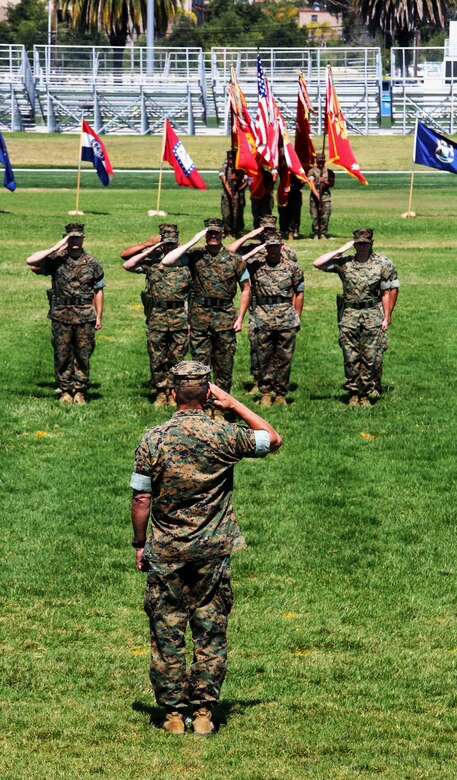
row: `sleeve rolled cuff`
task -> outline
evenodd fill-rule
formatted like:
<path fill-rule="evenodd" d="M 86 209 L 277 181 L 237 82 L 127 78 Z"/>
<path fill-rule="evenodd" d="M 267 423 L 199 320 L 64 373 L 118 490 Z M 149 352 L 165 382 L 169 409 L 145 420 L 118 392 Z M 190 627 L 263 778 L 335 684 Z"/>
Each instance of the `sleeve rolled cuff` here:
<path fill-rule="evenodd" d="M 148 492 L 152 493 L 152 488 L 151 477 L 133 472 L 131 478 L 130 483 L 130 487 L 140 492 Z"/>
<path fill-rule="evenodd" d="M 248 270 L 246 269 L 239 278 L 239 282 L 242 282 L 250 279 L 250 276 Z"/>
<path fill-rule="evenodd" d="M 105 281 L 103 278 L 98 280 L 94 283 L 93 289 L 96 290 L 103 289 L 106 285 Z"/>
<path fill-rule="evenodd" d="M 256 450 L 255 457 L 264 457 L 270 453 L 270 438 L 268 432 L 264 430 L 255 430 L 254 432 L 256 444 Z"/>
<path fill-rule="evenodd" d="M 305 286 L 304 281 L 297 286 L 297 287 L 295 292 L 298 293 L 304 292 Z"/>
<path fill-rule="evenodd" d="M 382 281 L 380 284 L 380 289 L 383 290 L 387 290 L 397 288 L 399 288 L 400 284 L 399 280 L 397 278 L 396 280 L 388 281 Z"/>

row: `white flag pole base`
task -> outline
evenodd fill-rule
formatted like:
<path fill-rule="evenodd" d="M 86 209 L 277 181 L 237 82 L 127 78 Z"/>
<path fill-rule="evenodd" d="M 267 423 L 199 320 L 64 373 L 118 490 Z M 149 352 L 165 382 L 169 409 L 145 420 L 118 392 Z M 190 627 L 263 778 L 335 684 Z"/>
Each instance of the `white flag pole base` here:
<path fill-rule="evenodd" d="M 73 216 L 80 216 L 84 215 L 84 212 L 79 210 L 70 210 L 69 212 L 68 210 L 68 215 Z"/>
<path fill-rule="evenodd" d="M 417 216 L 415 212 L 413 211 L 407 211 L 403 213 L 402 212 L 401 217 L 405 219 L 408 218 L 414 218 Z"/>
<path fill-rule="evenodd" d="M 148 214 L 149 217 L 160 216 L 162 217 L 167 216 L 167 212 L 166 212 L 162 210 L 148 210 L 147 214 Z"/>

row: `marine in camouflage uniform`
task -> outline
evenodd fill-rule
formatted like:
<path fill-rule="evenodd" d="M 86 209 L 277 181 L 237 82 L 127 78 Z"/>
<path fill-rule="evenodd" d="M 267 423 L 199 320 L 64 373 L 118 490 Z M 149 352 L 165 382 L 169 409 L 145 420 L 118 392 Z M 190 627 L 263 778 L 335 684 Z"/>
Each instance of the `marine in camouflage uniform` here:
<path fill-rule="evenodd" d="M 95 331 L 102 327 L 103 289 L 105 285 L 103 269 L 97 259 L 83 250 L 84 226 L 78 223 L 71 223 L 66 226 L 66 233 L 63 239 L 50 249 L 38 250 L 26 260 L 33 273 L 52 276 L 52 289 L 49 296 L 51 304 L 48 316 L 52 322 L 52 342 L 54 350 L 54 369 L 57 383 L 61 393 L 60 400 L 64 403 L 84 404 L 86 393 L 90 383 L 90 359 L 95 347 Z"/>
<path fill-rule="evenodd" d="M 289 383 L 292 359 L 295 347 L 296 333 L 300 326 L 300 317 L 303 305 L 304 289 L 304 280 L 303 273 L 298 264 L 282 256 L 282 238 L 278 233 L 266 242 L 266 258 L 258 252 L 246 258 L 251 279 L 251 284 L 255 303 L 253 315 L 255 321 L 259 368 L 258 386 L 261 393 L 261 404 L 265 406 L 271 405 L 271 394 L 276 393 L 275 403 L 285 404 Z"/>
<path fill-rule="evenodd" d="M 274 188 L 277 176 L 277 172 L 275 168 L 271 172 L 264 169 L 262 169 L 255 177 L 250 187 L 251 199 L 251 206 L 254 228 L 258 228 L 262 217 L 271 215 L 274 205 Z"/>
<path fill-rule="evenodd" d="M 336 251 L 324 254 L 314 262 L 315 267 L 328 272 L 337 273 L 340 277 L 343 284 L 343 295 L 339 303 L 339 342 L 344 355 L 345 388 L 349 395 L 349 405 L 370 406 L 370 400 L 379 396 L 384 352 L 387 347 L 387 331 L 398 293 L 399 283 L 397 272 L 390 259 L 379 253 L 373 251 L 373 230 L 367 228 L 354 231 L 354 239 Z M 357 253 L 349 255 L 344 253 L 354 245 Z"/>
<path fill-rule="evenodd" d="M 234 357 L 236 349 L 236 333 L 241 330 L 243 319 L 249 303 L 250 291 L 249 275 L 244 261 L 241 257 L 222 246 L 222 221 L 216 218 L 204 220 L 205 230 L 197 234 L 186 244 L 169 253 L 161 262 L 165 265 L 183 264 L 188 265 L 192 278 L 191 302 L 189 315 L 190 331 L 190 349 L 193 358 L 211 366 L 215 383 L 229 393 L 232 380 Z M 237 317 L 233 302 L 239 285 L 241 289 L 240 309 Z M 202 248 L 192 248 L 204 235 L 206 239 L 206 246 Z"/>
<path fill-rule="evenodd" d="M 235 168 L 235 156 L 232 150 L 228 150 L 226 159 L 220 169 L 219 176 L 222 185 L 221 202 L 221 211 L 223 222 L 223 227 L 225 235 L 240 236 L 244 231 L 245 190 L 248 184 L 248 178 L 245 172 Z"/>
<path fill-rule="evenodd" d="M 191 281 L 191 275 L 188 266 L 174 267 L 166 267 L 160 262 L 168 252 L 177 247 L 179 236 L 177 226 L 163 223 L 159 227 L 160 232 L 159 241 L 151 246 L 147 245 L 142 251 L 131 256 L 124 264 L 124 270 L 145 274 L 146 278 L 146 287 L 142 294 L 147 326 L 146 332 L 151 374 L 151 385 L 156 388 L 157 394 L 155 405 L 160 406 L 166 405 L 170 400 L 173 381 L 171 369 L 184 358 L 188 347 L 188 303 Z"/>
<path fill-rule="evenodd" d="M 277 217 L 274 215 L 266 215 L 261 217 L 259 227 L 241 237 L 229 246 L 230 250 L 238 253 L 243 257 L 257 249 L 259 253 L 256 257 L 265 259 L 267 253 L 264 245 L 267 240 L 276 234 L 276 229 Z M 250 347 L 250 373 L 254 380 L 254 385 L 249 393 L 254 395 L 258 393 L 258 350 L 256 336 L 256 327 L 254 314 L 255 300 L 254 294 L 252 294 L 249 306 L 248 331 L 248 336 Z M 283 258 L 294 262 L 298 262 L 298 257 L 296 252 L 290 247 L 283 243 L 281 253 Z"/>
<path fill-rule="evenodd" d="M 312 223 L 313 239 L 320 239 L 324 237 L 328 237 L 328 226 L 331 213 L 331 193 L 330 189 L 334 186 L 335 180 L 335 175 L 333 171 L 325 166 L 325 155 L 319 153 L 316 157 L 316 163 L 309 171 L 307 175 L 309 180 L 315 187 L 319 195 L 318 199 L 311 191 L 310 196 L 310 212 Z"/>
<path fill-rule="evenodd" d="M 218 701 L 227 666 L 227 620 L 234 600 L 230 581 L 230 554 L 246 545 L 232 507 L 233 466 L 243 458 L 261 457 L 280 447 L 281 439 L 270 425 L 220 389 L 210 385 L 217 404 L 239 415 L 250 427 L 217 423 L 206 416 L 202 408 L 210 393 L 209 367 L 195 361 L 182 361 L 173 370 L 176 385 L 173 393 L 179 409 L 169 421 L 149 429 L 143 436 L 135 454 L 135 464 L 130 484 L 133 489 L 132 519 L 137 568 L 148 571 L 144 605 L 150 624 L 151 659 L 150 677 L 158 704 L 166 708 L 167 713 L 163 726 L 166 731 L 181 734 L 185 731 L 185 714 L 190 703 L 194 710 L 193 729 L 199 735 L 213 732 L 212 709 Z M 188 622 L 192 633 L 193 656 L 189 670 L 186 665 L 185 631 Z M 151 532 L 146 541 L 148 520 L 151 514 Z"/>

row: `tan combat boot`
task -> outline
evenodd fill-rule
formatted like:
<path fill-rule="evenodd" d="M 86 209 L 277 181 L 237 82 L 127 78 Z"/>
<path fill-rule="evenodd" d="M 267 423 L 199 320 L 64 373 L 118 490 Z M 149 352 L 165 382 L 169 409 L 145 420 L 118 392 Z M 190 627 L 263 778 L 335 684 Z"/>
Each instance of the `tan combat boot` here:
<path fill-rule="evenodd" d="M 183 715 L 177 711 L 172 711 L 167 714 L 163 723 L 162 724 L 162 729 L 169 733 L 184 735 L 185 731 L 185 723 Z"/>
<path fill-rule="evenodd" d="M 73 398 L 69 392 L 65 391 L 60 395 L 59 401 L 60 403 L 64 403 L 68 404 L 69 403 L 73 403 Z"/>
<path fill-rule="evenodd" d="M 215 729 L 212 719 L 212 711 L 205 707 L 201 707 L 193 713 L 192 725 L 193 731 L 196 734 L 204 736 L 208 736 L 214 733 Z"/>
<path fill-rule="evenodd" d="M 361 407 L 371 407 L 371 403 L 369 399 L 366 397 L 362 397 L 359 402 Z"/>
<path fill-rule="evenodd" d="M 348 406 L 358 406 L 359 404 L 359 399 L 357 395 L 351 395 L 349 398 L 348 402 Z"/>
<path fill-rule="evenodd" d="M 281 395 L 276 395 L 274 403 L 277 405 L 283 405 L 287 406 L 287 402 L 285 396 Z"/>
<path fill-rule="evenodd" d="M 272 402 L 271 398 L 270 393 L 263 393 L 260 400 L 260 406 L 263 407 L 270 407 L 272 406 Z"/>
<path fill-rule="evenodd" d="M 159 408 L 167 406 L 167 397 L 165 392 L 163 391 L 158 391 L 157 394 L 156 398 L 154 402 L 154 407 Z"/>
<path fill-rule="evenodd" d="M 76 392 L 72 402 L 75 404 L 82 405 L 86 405 L 86 401 L 84 393 L 80 392 Z"/>
<path fill-rule="evenodd" d="M 248 391 L 248 395 L 252 396 L 260 394 L 259 388 L 257 382 L 255 382 L 252 388 Z"/>

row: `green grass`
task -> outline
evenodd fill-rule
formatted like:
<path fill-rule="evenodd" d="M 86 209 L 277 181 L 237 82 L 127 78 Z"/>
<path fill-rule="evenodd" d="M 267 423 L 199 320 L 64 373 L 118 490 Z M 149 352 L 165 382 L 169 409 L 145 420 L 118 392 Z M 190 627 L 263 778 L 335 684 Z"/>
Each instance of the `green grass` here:
<path fill-rule="evenodd" d="M 148 367 L 139 294 L 142 281 L 120 269 L 119 249 L 155 231 L 160 219 L 148 219 L 146 210 L 155 206 L 155 189 L 125 175 L 125 188 L 83 187 L 87 248 L 103 262 L 107 283 L 105 320 L 92 361 L 93 395 L 87 407 L 62 408 L 55 402 L 44 278 L 36 278 L 25 268 L 24 257 L 58 239 L 74 201 L 73 185 L 62 180 L 52 189 L 22 189 L 0 195 L 2 219 L 0 381 L 2 407 L 0 488 L 2 495 L 1 634 L 2 638 L 0 775 L 6 780 L 96 777 L 139 780 L 304 780 L 439 780 L 456 777 L 456 528 L 455 311 L 455 178 L 436 175 L 417 177 L 413 203 L 418 219 L 400 219 L 408 204 L 408 177 L 374 177 L 366 189 L 344 176 L 337 177 L 331 228 L 336 239 L 319 245 L 318 252 L 344 242 L 356 226 L 373 226 L 377 246 L 396 262 L 402 285 L 385 362 L 385 396 L 372 410 L 349 409 L 341 402 L 342 360 L 337 341 L 335 303 L 338 281 L 311 268 L 317 247 L 309 240 L 294 242 L 306 279 L 305 309 L 293 369 L 290 406 L 266 412 L 285 439 L 283 450 L 263 463 L 244 462 L 237 468 L 235 505 L 249 548 L 232 559 L 235 606 L 229 628 L 229 667 L 219 715 L 223 725 L 213 740 L 176 739 L 155 729 L 159 717 L 148 682 L 148 629 L 142 609 L 143 576 L 134 569 L 129 514 L 129 480 L 135 447 L 144 429 L 168 416 L 152 407 L 147 394 Z M 214 178 L 207 193 L 178 190 L 167 178 L 162 203 L 186 240 L 201 227 L 201 217 L 218 213 L 219 191 Z M 238 341 L 233 392 L 247 403 L 248 345 L 245 331 Z M 309 230 L 309 216 L 303 208 L 303 227 Z"/>

